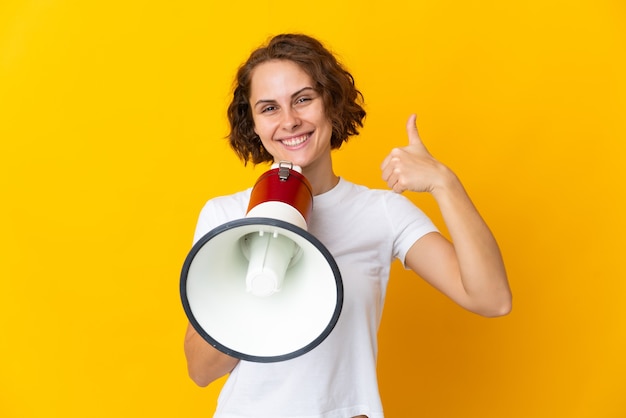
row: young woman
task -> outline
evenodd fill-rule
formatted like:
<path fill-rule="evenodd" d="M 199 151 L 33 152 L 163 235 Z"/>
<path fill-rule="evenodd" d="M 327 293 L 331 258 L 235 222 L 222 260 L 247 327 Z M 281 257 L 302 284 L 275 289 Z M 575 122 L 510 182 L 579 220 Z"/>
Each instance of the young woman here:
<path fill-rule="evenodd" d="M 420 139 L 413 114 L 407 122 L 408 146 L 392 150 L 382 163 L 382 176 L 391 190 L 375 190 L 349 182 L 335 173 L 330 152 L 358 133 L 366 113 L 360 105 L 362 98 L 351 75 L 319 41 L 305 35 L 286 34 L 275 37 L 254 52 L 238 71 L 233 99 L 228 111 L 231 127 L 230 144 L 243 161 L 255 164 L 288 161 L 299 166 L 313 188 L 314 204 L 308 230 L 327 247 L 340 269 L 344 286 L 344 304 L 339 321 L 331 333 L 320 345 L 300 357 L 278 363 L 260 363 L 240 361 L 214 349 L 189 325 L 185 340 L 185 351 L 190 376 L 201 387 L 230 372 L 220 396 L 215 418 L 265 418 L 319 418 L 384 417 L 376 379 L 377 336 L 391 263 L 396 257 L 423 279 L 468 310 L 488 317 L 508 314 L 511 308 L 511 295 L 504 266 L 496 241 L 453 172 L 430 155 Z M 195 235 L 196 240 L 218 225 L 245 216 L 250 193 L 250 189 L 210 200 L 201 212 Z M 403 195 L 404 191 L 431 193 L 438 203 L 452 240 L 445 239 L 426 216 Z"/>

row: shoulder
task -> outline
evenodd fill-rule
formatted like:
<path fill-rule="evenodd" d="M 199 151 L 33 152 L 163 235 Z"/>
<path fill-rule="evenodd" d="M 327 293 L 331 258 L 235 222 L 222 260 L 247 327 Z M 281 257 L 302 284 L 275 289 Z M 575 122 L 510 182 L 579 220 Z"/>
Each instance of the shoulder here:
<path fill-rule="evenodd" d="M 251 189 L 247 189 L 233 194 L 214 197 L 208 200 L 202 208 L 202 213 L 213 211 L 218 211 L 236 214 L 237 216 L 241 216 L 245 215 L 245 211 L 249 202 L 251 191 Z M 239 213 L 243 210 L 243 214 Z"/>
<path fill-rule="evenodd" d="M 404 207 L 416 207 L 406 196 L 394 192 L 390 190 L 373 188 L 345 180 L 343 182 L 345 200 L 357 202 L 367 205 L 379 205 L 385 208 L 390 207 L 392 208 L 397 206 Z"/>
<path fill-rule="evenodd" d="M 342 179 L 336 188 L 325 194 L 316 197 L 314 201 L 314 213 L 317 219 L 322 219 L 327 217 L 340 218 L 347 222 L 373 222 L 387 225 L 417 220 L 421 222 L 427 218 L 423 212 L 407 197 L 389 190 L 371 188 Z"/>
<path fill-rule="evenodd" d="M 203 235 L 214 228 L 227 222 L 244 217 L 246 213 L 251 191 L 251 189 L 247 189 L 233 194 L 215 197 L 208 200 L 202 208 L 199 215 L 194 236 L 194 241 L 196 241 Z"/>

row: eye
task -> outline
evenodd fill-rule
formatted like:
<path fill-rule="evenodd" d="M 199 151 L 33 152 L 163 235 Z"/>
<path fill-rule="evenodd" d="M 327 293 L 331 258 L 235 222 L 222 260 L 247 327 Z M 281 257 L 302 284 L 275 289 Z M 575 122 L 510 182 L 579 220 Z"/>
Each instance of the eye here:
<path fill-rule="evenodd" d="M 303 97 L 299 97 L 295 102 L 296 105 L 306 104 L 308 102 L 312 101 L 313 99 L 312 97 L 304 96 Z"/>
<path fill-rule="evenodd" d="M 261 109 L 261 113 L 267 113 L 272 112 L 276 110 L 276 106 L 272 105 L 267 105 L 269 106 L 266 106 Z"/>

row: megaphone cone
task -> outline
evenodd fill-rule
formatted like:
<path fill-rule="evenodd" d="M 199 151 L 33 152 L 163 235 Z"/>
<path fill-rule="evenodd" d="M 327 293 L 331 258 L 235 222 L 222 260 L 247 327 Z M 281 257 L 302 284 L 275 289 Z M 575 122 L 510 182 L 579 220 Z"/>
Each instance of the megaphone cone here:
<path fill-rule="evenodd" d="M 306 230 L 306 222 L 312 207 L 312 194 L 307 180 L 293 166 L 282 163 L 260 176 L 253 189 L 246 217 L 220 225 L 206 234 L 193 246 L 184 263 L 180 283 L 181 298 L 185 312 L 192 326 L 208 343 L 224 353 L 244 360 L 260 362 L 282 361 L 302 355 L 319 345 L 330 333 L 338 320 L 343 302 L 343 287 L 340 272 L 333 258 L 324 245 Z"/>

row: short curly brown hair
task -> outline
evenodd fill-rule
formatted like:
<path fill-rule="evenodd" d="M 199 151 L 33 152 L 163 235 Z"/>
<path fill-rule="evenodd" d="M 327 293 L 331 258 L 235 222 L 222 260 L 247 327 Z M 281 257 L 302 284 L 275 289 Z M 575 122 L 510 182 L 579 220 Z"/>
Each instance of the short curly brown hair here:
<path fill-rule="evenodd" d="M 230 127 L 228 138 L 231 147 L 245 164 L 251 161 L 254 165 L 266 162 L 273 162 L 273 158 L 267 151 L 254 131 L 254 124 L 250 104 L 251 75 L 256 66 L 270 60 L 289 60 L 300 66 L 314 81 L 314 88 L 322 97 L 326 115 L 332 123 L 331 149 L 337 149 L 352 136 L 358 134 L 366 114 L 363 106 L 363 94 L 356 88 L 353 76 L 338 61 L 334 55 L 317 40 L 309 36 L 301 34 L 280 34 L 270 39 L 268 43 L 252 52 L 248 59 L 239 69 L 235 78 L 233 97 L 227 111 Z"/>

